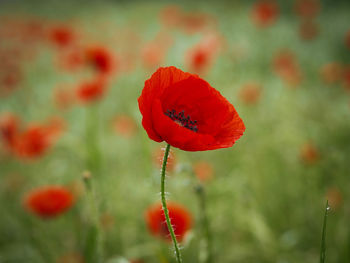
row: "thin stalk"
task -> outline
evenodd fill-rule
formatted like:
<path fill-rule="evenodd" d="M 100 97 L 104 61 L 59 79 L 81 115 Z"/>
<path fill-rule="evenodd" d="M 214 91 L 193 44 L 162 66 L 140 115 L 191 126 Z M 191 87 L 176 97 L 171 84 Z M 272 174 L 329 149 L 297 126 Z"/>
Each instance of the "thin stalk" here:
<path fill-rule="evenodd" d="M 199 256 L 199 261 L 205 263 L 212 263 L 212 251 L 211 238 L 211 234 L 209 224 L 209 222 L 206 209 L 206 197 L 205 190 L 202 184 L 198 183 L 195 187 L 195 191 L 198 197 L 199 205 L 200 209 L 200 217 L 201 227 L 204 234 L 204 237 L 202 241 L 202 244 Z"/>
<path fill-rule="evenodd" d="M 164 213 L 166 219 L 166 223 L 174 246 L 177 263 L 183 263 L 182 259 L 178 245 L 176 238 L 171 222 L 169 215 L 169 213 L 166 202 L 165 191 L 165 178 L 166 166 L 169 154 L 170 149 L 170 145 L 168 144 L 167 144 L 164 155 L 161 172 L 161 201 Z"/>
<path fill-rule="evenodd" d="M 326 244 L 325 240 L 326 236 L 326 231 L 327 219 L 328 213 L 330 209 L 328 202 L 328 200 L 327 199 L 323 223 L 322 238 L 321 244 L 320 257 L 320 263 L 324 263 L 325 262 L 326 248 Z"/>
<path fill-rule="evenodd" d="M 87 190 L 88 197 L 88 201 L 90 208 L 91 224 L 88 229 L 85 247 L 85 253 L 84 253 L 87 258 L 87 262 L 96 263 L 103 263 L 103 239 L 102 232 L 100 224 L 100 215 L 95 193 L 92 181 L 91 174 L 88 172 L 84 172 L 83 177 L 84 182 Z"/>

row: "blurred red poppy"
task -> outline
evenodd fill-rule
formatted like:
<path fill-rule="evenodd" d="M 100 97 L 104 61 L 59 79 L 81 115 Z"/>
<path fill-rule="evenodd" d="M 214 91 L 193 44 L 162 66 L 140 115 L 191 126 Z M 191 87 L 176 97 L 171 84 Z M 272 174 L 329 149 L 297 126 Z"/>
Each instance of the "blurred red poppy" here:
<path fill-rule="evenodd" d="M 344 66 L 343 75 L 343 86 L 346 90 L 350 91 L 350 67 L 349 65 L 345 67 Z"/>
<path fill-rule="evenodd" d="M 107 85 L 106 80 L 102 77 L 99 76 L 94 79 L 89 81 L 86 81 L 80 84 L 77 89 L 76 92 L 77 99 L 83 103 L 90 103 L 95 102 L 102 98 L 105 93 L 107 89 Z"/>
<path fill-rule="evenodd" d="M 307 164 L 314 164 L 318 161 L 320 157 L 319 152 L 315 145 L 313 143 L 309 142 L 302 145 L 300 152 L 300 155 L 303 162 Z"/>
<path fill-rule="evenodd" d="M 253 83 L 248 83 L 242 86 L 242 87 L 240 90 L 238 95 L 241 100 L 246 104 L 252 105 L 257 103 L 259 100 L 261 96 L 261 92 L 262 90 L 261 85 L 251 82 Z"/>
<path fill-rule="evenodd" d="M 299 29 L 299 34 L 301 38 L 302 39 L 308 41 L 315 39 L 318 35 L 319 33 L 319 29 L 317 24 L 312 20 L 307 19 L 300 24 Z"/>
<path fill-rule="evenodd" d="M 172 202 L 168 202 L 167 205 L 172 226 L 173 226 L 176 238 L 178 241 L 182 241 L 185 235 L 192 225 L 192 217 L 189 211 L 183 206 L 179 204 Z M 160 237 L 169 241 L 171 241 L 170 233 L 169 233 L 161 203 L 158 203 L 153 205 L 148 208 L 145 214 L 145 218 L 148 228 L 152 235 Z"/>
<path fill-rule="evenodd" d="M 245 127 L 243 122 L 234 108 L 220 93 L 203 80 L 196 75 L 184 72 L 174 67 L 167 67 L 165 68 L 159 68 L 146 82 L 141 95 L 138 100 L 140 112 L 143 116 L 142 123 L 144 128 L 152 140 L 159 142 L 165 141 L 175 147 L 188 151 L 200 151 L 231 147 L 243 134 Z"/>
<path fill-rule="evenodd" d="M 198 74 L 202 74 L 206 73 L 213 63 L 220 50 L 222 43 L 222 39 L 216 33 L 212 33 L 204 36 L 202 40 L 188 51 L 186 59 L 189 70 Z"/>
<path fill-rule="evenodd" d="M 56 185 L 50 185 L 48 186 L 44 186 L 33 190 L 26 195 L 24 202 L 25 207 L 35 214 L 43 218 L 52 218 L 57 216 L 63 213 L 69 209 L 72 205 L 74 200 L 73 195 L 65 187 Z"/>
<path fill-rule="evenodd" d="M 134 120 L 134 119 L 129 116 L 124 114 L 125 115 L 120 115 L 116 116 L 113 122 L 114 130 L 120 135 L 126 138 L 130 138 L 135 134 L 137 130 L 137 126 Z"/>
<path fill-rule="evenodd" d="M 160 19 L 162 23 L 166 26 L 171 27 L 175 27 L 181 25 L 182 11 L 178 6 L 174 5 L 169 5 L 167 6 L 161 10 L 160 15 Z"/>
<path fill-rule="evenodd" d="M 292 87 L 295 87 L 300 84 L 300 83 L 302 79 L 302 74 L 300 68 L 300 67 L 293 52 L 289 50 L 282 50 L 276 54 L 273 60 L 273 66 L 274 70 L 280 77 L 280 78 Z"/>
<path fill-rule="evenodd" d="M 195 162 L 193 165 L 193 169 L 194 173 L 199 180 L 203 182 L 211 180 L 213 178 L 214 170 L 214 169 L 211 163 L 204 161 L 198 161 L 200 162 Z"/>
<path fill-rule="evenodd" d="M 343 195 L 341 191 L 336 187 L 331 187 L 327 190 L 326 197 L 329 202 L 329 206 L 330 204 L 331 209 L 335 210 L 341 207 L 343 203 Z"/>
<path fill-rule="evenodd" d="M 321 77 L 326 84 L 333 84 L 341 80 L 343 72 L 343 69 L 341 64 L 336 62 L 332 62 L 326 64 L 322 67 L 320 72 L 321 76 Z"/>
<path fill-rule="evenodd" d="M 73 31 L 69 26 L 63 25 L 59 25 L 57 26 L 51 27 L 49 30 L 49 37 L 50 41 L 58 47 L 62 48 L 66 47 L 70 45 L 74 42 L 75 38 L 74 32 Z"/>
<path fill-rule="evenodd" d="M 259 27 L 265 27 L 270 26 L 275 23 L 279 15 L 279 7 L 275 1 L 267 0 L 259 0 L 253 5 L 252 16 L 253 22 Z"/>
<path fill-rule="evenodd" d="M 295 10 L 296 14 L 304 18 L 314 18 L 320 11 L 321 6 L 319 0 L 296 0 L 295 5 Z"/>
<path fill-rule="evenodd" d="M 113 57 L 113 54 L 106 48 L 102 46 L 94 46 L 86 49 L 86 54 L 87 62 L 93 66 L 97 72 L 105 74 L 109 73 L 113 70 L 115 65 L 115 61 Z"/>
<path fill-rule="evenodd" d="M 76 252 L 71 252 L 64 254 L 58 258 L 57 263 L 85 263 L 83 256 L 80 253 Z"/>
<path fill-rule="evenodd" d="M 57 118 L 53 118 L 49 123 L 45 125 L 41 124 L 31 124 L 27 125 L 26 129 L 20 131 L 19 123 L 19 119 L 14 116 L 9 115 L 8 117 L 4 117 L 1 123 L 0 130 L 1 128 L 1 134 L 5 144 L 10 151 L 15 155 L 21 158 L 30 158 L 28 159 L 36 158 L 43 155 L 46 152 L 61 133 L 64 127 L 64 123 L 62 119 Z"/>
<path fill-rule="evenodd" d="M 66 110 L 68 109 L 74 104 L 75 100 L 74 96 L 73 89 L 67 85 L 60 84 L 56 89 L 55 89 L 53 94 L 54 98 L 53 98 L 55 103 L 58 108 L 62 110 Z"/>

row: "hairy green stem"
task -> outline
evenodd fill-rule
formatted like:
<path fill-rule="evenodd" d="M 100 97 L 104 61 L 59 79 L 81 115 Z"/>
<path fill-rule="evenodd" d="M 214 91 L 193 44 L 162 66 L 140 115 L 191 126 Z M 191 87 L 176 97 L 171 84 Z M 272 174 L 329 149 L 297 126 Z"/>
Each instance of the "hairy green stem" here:
<path fill-rule="evenodd" d="M 171 236 L 172 241 L 174 245 L 176 259 L 178 263 L 182 263 L 182 259 L 176 238 L 171 222 L 169 215 L 169 213 L 166 202 L 165 191 L 165 178 L 166 166 L 169 154 L 170 149 L 170 145 L 168 144 L 167 144 L 164 155 L 161 172 L 161 201 L 168 229 Z"/>

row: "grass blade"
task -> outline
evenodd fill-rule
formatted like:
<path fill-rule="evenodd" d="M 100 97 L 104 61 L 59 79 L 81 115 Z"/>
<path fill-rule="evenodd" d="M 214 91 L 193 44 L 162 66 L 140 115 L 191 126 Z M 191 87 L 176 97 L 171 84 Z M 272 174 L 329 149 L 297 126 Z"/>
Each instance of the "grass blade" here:
<path fill-rule="evenodd" d="M 327 199 L 323 223 L 322 238 L 321 244 L 320 257 L 320 263 L 324 263 L 325 262 L 326 248 L 326 241 L 325 243 L 326 231 L 327 219 L 328 213 L 330 209 L 329 204 L 328 206 L 328 201 Z"/>

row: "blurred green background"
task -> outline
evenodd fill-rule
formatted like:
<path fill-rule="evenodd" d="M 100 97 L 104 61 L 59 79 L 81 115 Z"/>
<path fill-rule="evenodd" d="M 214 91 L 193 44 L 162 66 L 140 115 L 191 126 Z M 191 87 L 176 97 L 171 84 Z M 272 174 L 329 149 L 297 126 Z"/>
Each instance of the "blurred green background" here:
<path fill-rule="evenodd" d="M 348 1 L 322 1 L 320 12 L 311 19 L 318 27 L 318 34 L 307 41 L 299 35 L 299 27 L 303 19 L 294 12 L 295 1 L 279 1 L 279 14 L 274 23 L 262 29 L 251 20 L 254 1 L 176 1 L 177 6 L 187 14 L 198 12 L 210 15 L 216 20 L 212 29 L 220 38 L 220 48 L 208 70 L 200 75 L 225 96 L 234 106 L 246 125 L 246 132 L 232 148 L 203 152 L 187 152 L 171 148 L 176 158 L 174 171 L 169 173 L 167 184 L 170 199 L 185 205 L 193 213 L 194 225 L 183 245 L 184 262 L 198 262 L 201 234 L 198 222 L 199 212 L 198 200 L 193 188 L 197 180 L 192 176 L 190 167 L 197 162 L 207 162 L 213 169 L 212 178 L 204 182 L 207 193 L 207 207 L 213 239 L 214 262 L 264 262 L 269 263 L 318 262 L 325 201 L 329 199 L 331 208 L 328 220 L 327 239 L 327 262 L 350 262 L 350 189 L 350 101 L 349 92 L 342 80 L 330 84 L 324 81 L 322 66 L 335 61 L 346 68 L 350 66 L 350 52 L 345 43 L 345 35 L 349 29 L 350 5 Z M 9 30 L 16 20 L 22 26 L 33 20 L 47 28 L 58 23 L 71 26 L 83 42 L 107 46 L 119 59 L 115 74 L 110 79 L 107 92 L 98 102 L 85 105 L 77 103 L 68 109 L 60 109 L 55 102 L 54 91 L 61 84 L 74 86 L 90 74 L 90 70 L 76 71 L 62 70 L 56 63 L 60 51 L 46 40 L 34 40 L 35 44 L 19 39 L 0 37 L 1 51 L 17 49 L 35 53 L 28 57 L 15 59 L 22 72 L 21 79 L 16 88 L 0 98 L 0 113 L 9 112 L 15 113 L 26 123 L 33 121 L 44 122 L 52 116 L 59 116 L 65 120 L 66 130 L 46 154 L 34 160 L 23 160 L 9 153 L 2 142 L 0 146 L 0 262 L 48 263 L 52 262 L 82 262 L 66 255 L 81 255 L 85 262 L 93 262 L 88 255 L 87 241 L 91 224 L 91 201 L 84 189 L 82 172 L 91 170 L 95 196 L 98 203 L 102 225 L 105 262 L 124 262 L 123 259 L 140 259 L 146 262 L 175 262 L 171 246 L 150 235 L 144 220 L 144 213 L 148 206 L 159 200 L 159 167 L 154 160 L 154 152 L 165 145 L 151 141 L 142 127 L 137 102 L 144 83 L 158 67 L 172 65 L 191 72 L 186 59 L 186 52 L 202 40 L 207 31 L 200 30 L 189 33 L 181 28 L 164 26 L 159 15 L 167 6 L 176 4 L 169 1 L 7 1 L 1 0 L 0 5 L 0 28 L 4 31 Z M 51 220 L 42 220 L 23 208 L 22 201 L 26 191 L 47 184 L 66 184 L 79 194 L 73 208 L 63 215 Z M 297 84 L 290 85 L 274 71 L 273 62 L 277 53 L 286 49 L 293 54 L 302 76 Z M 145 67 L 142 57 L 142 49 L 155 38 L 159 48 L 168 45 L 163 59 L 151 67 Z M 125 134 L 113 128 L 116 116 L 128 116 L 135 127 Z M 255 83 L 260 89 L 251 92 L 257 99 L 252 99 L 243 91 L 246 83 Z M 160 32 L 171 38 L 171 44 L 164 44 Z M 132 61 L 130 69 L 123 64 Z"/>

